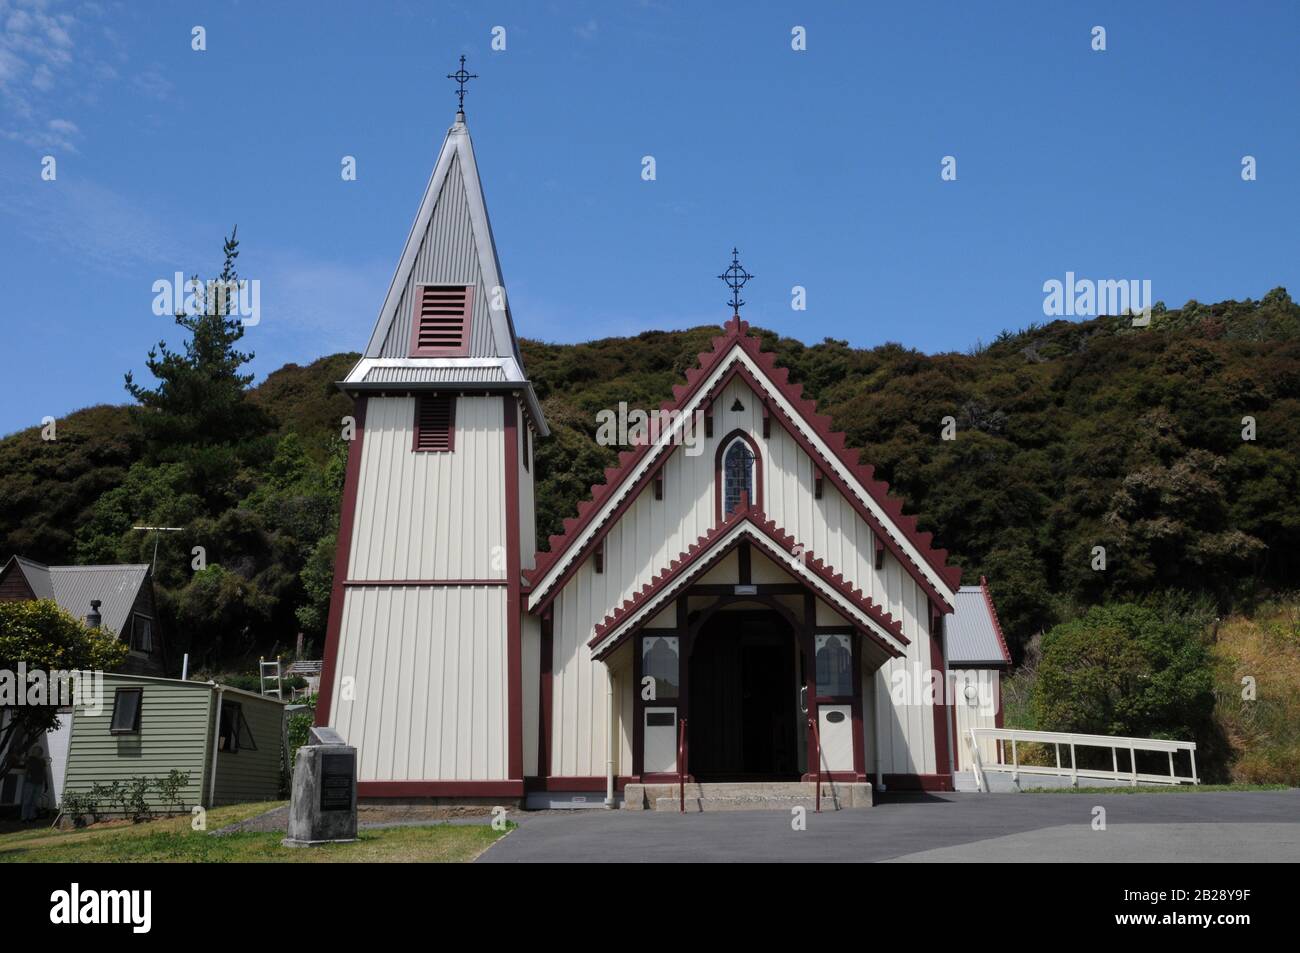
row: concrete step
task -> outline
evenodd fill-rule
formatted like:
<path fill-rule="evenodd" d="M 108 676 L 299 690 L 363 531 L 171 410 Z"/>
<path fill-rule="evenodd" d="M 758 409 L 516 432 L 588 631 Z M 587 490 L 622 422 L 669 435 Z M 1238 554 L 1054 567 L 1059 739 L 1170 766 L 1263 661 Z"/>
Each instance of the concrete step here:
<path fill-rule="evenodd" d="M 685 812 L 692 813 L 762 810 L 788 811 L 795 807 L 802 807 L 812 813 L 816 806 L 813 796 L 750 797 L 734 797 L 687 798 L 685 802 Z M 653 810 L 659 812 L 680 812 L 681 804 L 678 797 L 660 797 L 655 800 Z M 830 811 L 840 809 L 830 797 L 822 800 L 822 811 Z"/>
<path fill-rule="evenodd" d="M 812 811 L 816 804 L 816 786 L 811 782 L 730 782 L 726 783 L 686 783 L 685 788 L 686 810 L 694 812 L 743 810 L 787 810 L 800 805 Z M 675 784 L 628 784 L 625 791 L 625 809 L 634 810 L 678 811 L 680 807 L 680 787 Z M 872 807 L 871 785 L 867 783 L 822 782 L 822 810 Z"/>

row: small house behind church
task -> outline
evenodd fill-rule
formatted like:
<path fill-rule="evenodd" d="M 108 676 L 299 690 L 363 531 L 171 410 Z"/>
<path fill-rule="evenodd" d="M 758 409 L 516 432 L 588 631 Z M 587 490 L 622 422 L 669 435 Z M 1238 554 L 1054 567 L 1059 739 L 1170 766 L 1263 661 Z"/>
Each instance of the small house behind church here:
<path fill-rule="evenodd" d="M 155 611 L 151 567 L 147 564 L 131 564 L 84 566 L 49 566 L 15 555 L 0 570 L 0 601 L 51 599 L 74 617 L 110 631 L 128 644 L 129 654 L 119 671 L 161 675 L 165 666 L 163 642 Z"/>
<path fill-rule="evenodd" d="M 95 627 L 103 627 L 127 643 L 129 653 L 118 671 L 150 675 L 163 675 L 166 663 L 162 635 L 156 616 L 151 571 L 149 564 L 81 566 L 50 566 L 14 554 L 0 569 L 0 601 L 54 600 L 63 610 Z M 49 790 L 42 794 L 44 806 L 53 807 L 61 798 L 74 711 L 70 708 L 60 710 L 58 727 L 32 741 L 48 762 Z M 24 771 L 12 771 L 0 784 L 0 808 L 20 803 L 26 779 Z"/>

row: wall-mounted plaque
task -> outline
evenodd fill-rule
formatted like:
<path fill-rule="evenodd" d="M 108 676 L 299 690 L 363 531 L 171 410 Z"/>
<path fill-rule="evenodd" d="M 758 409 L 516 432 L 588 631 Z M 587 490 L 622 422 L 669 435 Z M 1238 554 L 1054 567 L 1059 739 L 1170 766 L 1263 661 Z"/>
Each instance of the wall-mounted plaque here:
<path fill-rule="evenodd" d="M 323 754 L 321 760 L 320 803 L 320 811 L 349 811 L 353 809 L 354 766 L 355 758 L 348 754 Z"/>

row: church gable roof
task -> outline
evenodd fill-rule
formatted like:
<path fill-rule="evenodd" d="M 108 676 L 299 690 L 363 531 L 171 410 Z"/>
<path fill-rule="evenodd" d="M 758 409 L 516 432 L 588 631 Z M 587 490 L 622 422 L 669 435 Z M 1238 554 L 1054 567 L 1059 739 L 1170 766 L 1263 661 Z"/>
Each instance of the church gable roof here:
<path fill-rule="evenodd" d="M 917 530 L 916 517 L 903 513 L 903 502 L 888 494 L 888 484 L 875 478 L 873 468 L 860 462 L 858 452 L 848 447 L 844 433 L 832 430 L 830 418 L 818 413 L 814 401 L 803 397 L 801 385 L 789 383 L 787 369 L 777 365 L 774 354 L 762 351 L 759 338 L 749 333 L 748 324 L 733 316 L 709 352 L 700 354 L 698 366 L 688 371 L 686 383 L 674 387 L 674 399 L 661 404 L 661 411 L 678 411 L 678 424 L 662 431 L 657 442 L 619 453 L 619 465 L 606 471 L 604 484 L 593 486 L 591 498 L 580 503 L 577 517 L 565 521 L 563 534 L 551 537 L 549 553 L 539 554 L 536 568 L 528 574 L 532 587 L 528 608 L 535 611 L 550 601 L 585 556 L 649 482 L 672 450 L 676 428 L 696 409 L 707 406 L 735 375 L 742 376 L 767 402 L 773 417 L 792 435 L 927 594 L 945 610 L 951 610 L 962 571 L 947 562 L 947 551 L 933 547 L 931 534 Z"/>
<path fill-rule="evenodd" d="M 823 600 L 855 623 L 889 654 L 900 657 L 909 641 L 902 633 L 902 624 L 834 569 L 804 547 L 763 513 L 745 502 L 724 521 L 706 533 L 599 623 L 588 645 L 598 657 L 615 647 L 637 624 L 651 617 L 683 589 L 704 575 L 742 542 L 749 542 L 791 576 L 815 590 Z"/>

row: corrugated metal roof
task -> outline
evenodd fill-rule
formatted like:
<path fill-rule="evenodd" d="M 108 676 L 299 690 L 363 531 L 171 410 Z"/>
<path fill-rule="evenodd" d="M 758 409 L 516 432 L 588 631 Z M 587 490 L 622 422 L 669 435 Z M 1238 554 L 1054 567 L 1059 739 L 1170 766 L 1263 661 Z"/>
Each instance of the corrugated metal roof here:
<path fill-rule="evenodd" d="M 37 599 L 53 599 L 54 595 L 50 581 L 48 567 L 20 556 L 13 556 L 14 561 L 22 572 Z"/>
<path fill-rule="evenodd" d="M 121 636 L 136 598 L 149 570 L 148 563 L 104 566 L 71 566 L 49 567 L 48 571 L 55 601 L 73 616 L 83 620 L 90 611 L 92 598 L 101 601 L 102 626 Z"/>
<path fill-rule="evenodd" d="M 408 365 L 371 367 L 362 380 L 366 383 L 399 383 L 406 384 L 429 383 L 479 383 L 502 382 L 508 380 L 505 371 L 499 366 L 473 366 L 439 367 L 418 366 L 414 364 Z"/>
<path fill-rule="evenodd" d="M 489 304 L 494 290 L 483 273 L 459 158 L 455 156 L 436 200 L 431 218 L 424 234 L 379 353 L 371 356 L 402 357 L 409 353 L 411 337 L 412 302 L 418 286 L 426 284 L 471 284 L 475 286 L 470 327 L 469 357 L 506 356 L 512 353 L 513 342 L 496 342 Z"/>
<path fill-rule="evenodd" d="M 963 665 L 1005 665 L 1011 662 L 991 601 L 984 586 L 961 586 L 956 595 L 954 613 L 946 621 L 944 631 L 945 643 L 950 667 L 957 668 Z"/>

